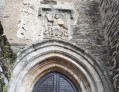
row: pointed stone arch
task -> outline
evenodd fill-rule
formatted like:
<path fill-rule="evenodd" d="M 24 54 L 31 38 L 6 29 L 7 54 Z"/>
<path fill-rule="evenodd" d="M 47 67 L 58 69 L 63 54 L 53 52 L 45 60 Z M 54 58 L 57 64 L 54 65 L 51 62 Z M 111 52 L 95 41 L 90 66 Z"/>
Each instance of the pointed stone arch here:
<path fill-rule="evenodd" d="M 71 44 L 67 42 L 59 40 L 45 40 L 47 41 L 40 42 L 26 48 L 20 52 L 18 53 L 18 57 L 16 62 L 14 66 L 13 72 L 13 76 L 11 79 L 9 88 L 8 92 L 32 92 L 34 86 L 37 81 L 42 77 L 47 74 L 51 72 L 59 72 L 63 74 L 73 81 L 77 87 L 79 92 L 113 92 L 111 86 L 110 81 L 109 83 L 108 77 L 104 74 L 102 66 L 98 64 L 95 60 L 91 58 L 91 56 L 82 49 L 79 47 L 73 44 Z"/>

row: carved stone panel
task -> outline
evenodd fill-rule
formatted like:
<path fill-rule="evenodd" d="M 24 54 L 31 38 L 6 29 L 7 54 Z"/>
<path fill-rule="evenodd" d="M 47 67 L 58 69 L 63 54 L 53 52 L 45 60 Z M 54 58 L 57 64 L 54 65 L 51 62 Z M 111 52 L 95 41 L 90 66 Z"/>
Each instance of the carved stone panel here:
<path fill-rule="evenodd" d="M 68 39 L 70 34 L 70 23 L 71 19 L 73 19 L 72 15 L 72 11 L 70 10 L 57 9 L 45 8 L 41 8 L 43 9 L 39 9 L 39 18 L 40 16 L 44 19 L 42 20 L 43 22 L 43 26 L 42 33 L 43 39 L 56 38 L 64 39 Z"/>

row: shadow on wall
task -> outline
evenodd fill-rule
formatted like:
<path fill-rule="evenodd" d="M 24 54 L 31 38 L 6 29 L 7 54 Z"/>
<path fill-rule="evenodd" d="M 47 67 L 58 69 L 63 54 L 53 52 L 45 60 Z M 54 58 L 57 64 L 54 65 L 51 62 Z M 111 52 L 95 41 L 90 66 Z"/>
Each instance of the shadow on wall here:
<path fill-rule="evenodd" d="M 57 2 L 52 0 L 45 0 L 41 1 L 41 4 L 44 4 L 55 5 L 57 4 Z"/>
<path fill-rule="evenodd" d="M 3 28 L 1 22 L 0 23 L 0 35 L 4 34 L 3 33 Z"/>

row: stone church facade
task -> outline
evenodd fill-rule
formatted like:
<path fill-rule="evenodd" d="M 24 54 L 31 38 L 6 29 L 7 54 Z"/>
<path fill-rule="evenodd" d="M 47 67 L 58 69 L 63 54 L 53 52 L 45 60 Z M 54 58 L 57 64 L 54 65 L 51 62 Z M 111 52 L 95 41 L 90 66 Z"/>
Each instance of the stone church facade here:
<path fill-rule="evenodd" d="M 118 66 L 119 58 L 119 32 L 118 28 L 119 6 L 119 0 L 0 0 L 0 36 L 0 88 L 1 86 L 0 92 L 119 92 L 119 64 Z"/>

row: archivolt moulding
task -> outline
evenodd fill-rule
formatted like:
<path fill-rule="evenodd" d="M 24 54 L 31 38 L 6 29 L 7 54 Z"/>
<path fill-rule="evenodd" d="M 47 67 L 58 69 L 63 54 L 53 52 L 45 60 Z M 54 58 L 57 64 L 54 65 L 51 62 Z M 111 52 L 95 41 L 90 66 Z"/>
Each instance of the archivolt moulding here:
<path fill-rule="evenodd" d="M 17 60 L 14 66 L 13 72 L 13 76 L 11 79 L 9 87 L 8 92 L 32 92 L 32 90 L 36 82 L 42 77 L 48 73 L 56 71 L 57 72 L 59 72 L 65 75 L 74 82 L 80 92 L 113 92 L 109 81 L 107 76 L 105 75 L 104 74 L 102 66 L 100 65 L 93 59 L 82 49 L 75 45 L 59 40 L 49 40 L 41 42 L 40 42 L 26 48 L 20 52 L 19 52 Z"/>

